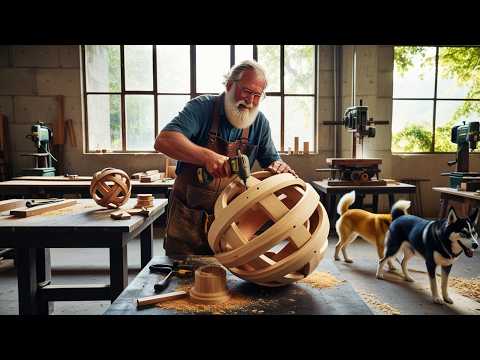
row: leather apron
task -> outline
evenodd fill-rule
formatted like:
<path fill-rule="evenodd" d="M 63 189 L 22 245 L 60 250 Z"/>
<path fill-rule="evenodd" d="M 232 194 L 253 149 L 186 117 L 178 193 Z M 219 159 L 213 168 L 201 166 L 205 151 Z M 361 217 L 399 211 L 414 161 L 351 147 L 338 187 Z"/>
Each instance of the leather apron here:
<path fill-rule="evenodd" d="M 214 255 L 209 246 L 207 236 L 209 227 L 213 221 L 213 211 L 216 200 L 225 187 L 237 176 L 235 175 L 225 178 L 215 178 L 210 184 L 202 185 L 196 181 L 196 171 L 200 166 L 188 163 L 183 163 L 181 173 L 176 177 L 169 201 L 166 237 L 164 243 L 164 247 L 167 256 L 184 255 Z M 231 157 L 236 156 L 238 148 L 251 159 L 255 159 L 258 146 L 249 144 L 248 142 L 249 128 L 243 129 L 241 138 L 233 142 L 228 142 L 218 136 L 220 106 L 223 106 L 223 96 L 218 96 L 215 101 L 212 123 L 209 131 L 207 148 L 219 154 Z"/>

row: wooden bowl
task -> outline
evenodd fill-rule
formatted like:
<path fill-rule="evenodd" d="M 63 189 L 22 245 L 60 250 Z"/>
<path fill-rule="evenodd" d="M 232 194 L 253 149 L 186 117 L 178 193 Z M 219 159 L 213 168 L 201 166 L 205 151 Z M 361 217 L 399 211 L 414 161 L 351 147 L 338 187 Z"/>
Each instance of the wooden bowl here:
<path fill-rule="evenodd" d="M 195 272 L 195 279 L 194 286 L 190 291 L 190 297 L 192 301 L 204 304 L 218 304 L 227 301 L 230 297 L 226 284 L 226 273 L 225 269 L 217 265 L 205 265 L 198 268 Z"/>

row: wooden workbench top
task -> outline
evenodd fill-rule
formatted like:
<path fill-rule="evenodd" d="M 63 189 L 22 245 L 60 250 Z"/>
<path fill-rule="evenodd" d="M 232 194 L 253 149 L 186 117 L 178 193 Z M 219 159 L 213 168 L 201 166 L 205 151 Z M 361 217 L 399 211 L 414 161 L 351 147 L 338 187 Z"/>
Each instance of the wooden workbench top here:
<path fill-rule="evenodd" d="M 474 199 L 480 201 L 480 194 L 475 192 L 463 191 L 448 187 L 432 187 L 433 190 L 441 193 L 445 193 L 462 197 Z"/>
<path fill-rule="evenodd" d="M 127 220 L 113 220 L 109 214 L 117 210 L 104 208 L 98 205 L 91 199 L 75 199 L 78 203 L 72 206 L 25 218 L 20 218 L 10 215 L 10 211 L 0 212 L 0 233 L 4 232 L 21 231 L 38 231 L 38 229 L 56 231 L 62 229 L 78 231 L 111 231 L 130 232 L 143 223 L 144 217 L 140 215 L 136 215 Z M 163 213 L 164 209 L 168 203 L 168 199 L 154 199 L 154 206 L 151 210 L 150 217 L 156 217 L 158 213 Z M 138 200 L 130 199 L 120 208 L 125 209 L 133 208 Z"/>
<path fill-rule="evenodd" d="M 251 315 L 286 315 L 290 314 L 329 315 L 345 315 L 349 314 L 362 315 L 369 315 L 374 314 L 368 306 L 347 281 L 343 279 L 341 274 L 331 259 L 323 259 L 316 271 L 327 273 L 340 281 L 336 286 L 316 288 L 304 282 L 299 282 L 282 287 L 271 288 L 257 285 L 243 280 L 227 271 L 227 285 L 231 293 L 236 293 L 251 300 L 248 305 L 227 310 L 220 314 Z M 156 256 L 142 270 L 106 311 L 104 315 L 160 315 L 213 314 L 207 305 L 200 311 L 185 311 L 149 306 L 144 308 L 136 309 L 136 299 L 143 297 L 154 295 L 154 284 L 164 277 L 163 275 L 149 272 L 149 265 L 171 263 L 174 259 L 163 256 Z M 169 285 L 162 293 L 174 292 L 176 288 L 193 283 L 193 279 L 180 279 L 174 275 Z M 181 257 L 190 263 L 198 266 L 208 263 L 218 263 L 214 257 L 200 256 Z"/>
<path fill-rule="evenodd" d="M 43 187 L 47 188 L 50 187 L 56 187 L 60 186 L 71 187 L 85 186 L 89 187 L 91 182 L 90 180 L 27 180 L 22 179 L 22 180 L 15 179 L 11 180 L 0 182 L 0 187 L 28 187 L 32 186 Z M 132 186 L 139 187 L 149 187 L 153 186 L 160 187 L 166 187 L 173 186 L 175 180 L 158 180 L 154 182 L 147 182 L 143 183 L 138 180 L 132 179 L 131 182 Z"/>

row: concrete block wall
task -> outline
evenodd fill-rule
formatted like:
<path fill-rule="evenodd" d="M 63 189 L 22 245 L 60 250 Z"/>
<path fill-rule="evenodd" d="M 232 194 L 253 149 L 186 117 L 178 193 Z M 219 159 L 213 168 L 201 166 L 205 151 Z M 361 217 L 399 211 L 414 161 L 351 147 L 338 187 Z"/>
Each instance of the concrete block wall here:
<path fill-rule="evenodd" d="M 39 120 L 53 126 L 57 112 L 56 95 L 65 95 L 65 118 L 73 120 L 78 145 L 75 149 L 67 141 L 64 159 L 66 172 L 88 175 L 104 167 L 119 167 L 130 173 L 154 168 L 163 169 L 164 157 L 159 154 L 84 154 L 83 143 L 83 130 L 80 59 L 80 46 L 0 46 L 0 111 L 6 113 L 9 118 L 10 133 L 13 150 L 13 162 L 15 175 L 20 175 L 22 167 L 31 167 L 31 159 L 19 155 L 24 152 L 34 151 L 33 143 L 24 136 L 30 133 L 30 125 Z M 444 186 L 448 180 L 438 174 L 447 170 L 446 163 L 454 155 L 391 155 L 391 129 L 393 74 L 393 46 L 356 45 L 357 59 L 356 104 L 361 99 L 369 108 L 369 116 L 375 119 L 390 121 L 389 125 L 378 125 L 376 138 L 365 140 L 364 149 L 365 156 L 383 158 L 382 172 L 383 178 L 422 177 L 432 178 L 432 182 L 423 184 L 424 203 L 426 215 L 433 217 L 438 213 L 439 196 L 430 189 L 434 186 Z M 333 157 L 334 133 L 333 126 L 322 125 L 323 121 L 334 119 L 334 100 L 333 81 L 334 77 L 333 46 L 319 46 L 317 115 L 319 119 L 318 130 L 318 150 L 316 154 L 302 155 L 282 155 L 283 159 L 291 165 L 305 181 L 320 180 L 325 174 L 315 172 L 314 168 L 325 167 L 327 157 Z M 353 46 L 343 46 L 342 80 L 342 109 L 352 105 L 352 74 Z M 351 155 L 352 135 L 338 126 L 341 136 L 341 155 L 347 157 Z M 387 202 L 381 199 L 380 210 L 387 211 Z M 478 165 L 474 162 L 472 171 L 478 171 Z"/>
<path fill-rule="evenodd" d="M 164 157 L 158 154 L 138 155 L 84 154 L 83 143 L 83 131 L 80 60 L 80 46 L 0 46 L 0 111 L 6 114 L 9 119 L 9 127 L 12 149 L 13 176 L 20 176 L 22 168 L 31 167 L 34 159 L 20 155 L 26 152 L 35 152 L 36 148 L 31 140 L 24 137 L 31 132 L 31 125 L 38 121 L 42 121 L 53 128 L 56 119 L 58 108 L 56 96 L 63 95 L 65 119 L 72 119 L 78 146 L 73 148 L 68 140 L 65 146 L 64 162 L 65 166 L 65 172 L 85 175 L 92 174 L 100 169 L 110 166 L 122 168 L 129 173 L 152 168 L 164 169 Z"/>

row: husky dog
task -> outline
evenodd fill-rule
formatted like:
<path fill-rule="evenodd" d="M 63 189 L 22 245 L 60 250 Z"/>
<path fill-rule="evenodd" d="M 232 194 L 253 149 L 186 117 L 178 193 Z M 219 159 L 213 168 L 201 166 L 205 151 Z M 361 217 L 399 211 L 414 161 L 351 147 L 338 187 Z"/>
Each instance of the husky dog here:
<path fill-rule="evenodd" d="M 350 243 L 351 243 L 359 236 L 376 247 L 377 252 L 379 259 L 383 258 L 385 249 L 385 237 L 392 219 L 391 213 L 385 214 L 376 214 L 360 209 L 348 209 L 355 201 L 355 191 L 352 191 L 342 196 L 337 206 L 337 211 L 340 216 L 336 223 L 336 230 L 339 238 L 335 248 L 335 260 L 340 260 L 339 254 L 341 250 L 346 263 L 354 262 L 348 257 L 346 249 Z M 410 201 L 404 200 L 399 200 L 392 207 L 391 212 L 397 214 L 397 216 L 404 215 L 410 206 Z M 391 270 L 396 269 L 390 259 L 388 265 Z"/>
<path fill-rule="evenodd" d="M 410 258 L 417 254 L 421 255 L 425 260 L 430 282 L 432 296 L 435 303 L 442 304 L 443 302 L 438 293 L 436 274 L 437 265 L 442 267 L 441 286 L 443 300 L 447 303 L 452 304 L 452 300 L 448 294 L 448 278 L 452 265 L 463 251 L 467 257 L 473 257 L 473 252 L 478 246 L 478 236 L 475 228 L 479 218 L 479 208 L 475 209 L 473 213 L 467 218 L 459 218 L 454 209 L 450 207 L 447 218 L 434 221 L 430 221 L 416 216 L 408 215 L 397 215 L 392 213 L 392 222 L 387 233 L 385 256 L 379 262 L 376 277 L 383 280 L 383 269 L 385 262 L 395 256 L 401 249 L 405 253 L 401 265 L 405 281 L 414 281 L 409 274 L 407 268 L 407 263 Z"/>

